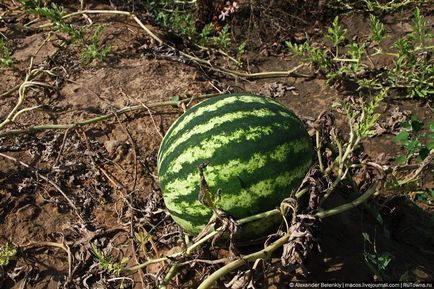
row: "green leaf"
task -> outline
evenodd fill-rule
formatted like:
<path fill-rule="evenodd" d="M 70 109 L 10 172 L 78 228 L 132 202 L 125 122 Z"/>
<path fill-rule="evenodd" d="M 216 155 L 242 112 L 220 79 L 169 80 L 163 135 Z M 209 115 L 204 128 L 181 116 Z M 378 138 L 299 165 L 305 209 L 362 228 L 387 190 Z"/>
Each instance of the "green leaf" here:
<path fill-rule="evenodd" d="M 378 256 L 378 264 L 377 262 L 378 267 L 384 270 L 385 270 L 391 261 L 393 257 L 393 255 L 392 254 L 388 252 L 385 252 Z"/>
<path fill-rule="evenodd" d="M 413 132 L 419 132 L 423 127 L 423 122 L 419 120 L 416 116 L 412 116 L 411 121 L 411 125 Z"/>
<path fill-rule="evenodd" d="M 433 133 L 434 133 L 434 122 L 430 122 L 429 125 L 429 131 Z"/>
<path fill-rule="evenodd" d="M 406 144 L 405 146 L 409 153 L 413 154 L 417 152 L 422 146 L 422 145 L 419 140 L 415 139 L 416 140 L 409 140 Z"/>
<path fill-rule="evenodd" d="M 345 40 L 346 36 L 347 29 L 343 29 L 339 24 L 339 17 L 337 16 L 333 19 L 332 26 L 328 28 L 328 34 L 325 36 L 334 44 L 332 45 L 337 46 Z"/>
<path fill-rule="evenodd" d="M 420 155 L 421 160 L 423 160 L 428 156 L 430 151 L 427 147 L 423 147 L 419 152 L 419 157 Z"/>
<path fill-rule="evenodd" d="M 370 17 L 370 38 L 371 40 L 379 42 L 384 38 L 385 34 L 384 24 L 379 21 L 375 16 L 371 14 Z"/>
<path fill-rule="evenodd" d="M 409 122 L 404 122 L 406 123 L 401 123 L 401 127 L 406 129 L 411 130 L 412 126 L 411 128 L 411 123 Z"/>
<path fill-rule="evenodd" d="M 0 248 L 0 266 L 6 266 L 11 260 L 15 259 L 15 257 L 17 253 L 17 248 L 13 245 L 9 243 L 4 244 L 6 245 L 1 245 Z"/>
<path fill-rule="evenodd" d="M 427 192 L 423 191 L 417 191 L 416 194 L 416 198 L 419 202 L 420 201 L 424 202 L 428 200 L 428 197 Z"/>
<path fill-rule="evenodd" d="M 241 43 L 237 48 L 237 55 L 243 55 L 245 53 L 247 42 L 245 41 Z"/>
<path fill-rule="evenodd" d="M 428 142 L 427 147 L 430 151 L 434 149 L 434 139 Z"/>
<path fill-rule="evenodd" d="M 406 163 L 407 161 L 407 157 L 402 155 L 401 155 L 397 157 L 396 156 L 395 162 L 398 164 L 402 165 Z"/>
<path fill-rule="evenodd" d="M 369 241 L 367 242 L 372 243 L 370 239 L 370 237 L 368 233 L 364 232 L 362 232 L 362 237 L 363 235 L 364 240 Z"/>
<path fill-rule="evenodd" d="M 393 141 L 397 142 L 401 144 L 407 143 L 408 141 L 409 136 L 409 132 L 405 131 L 401 131 L 401 132 L 394 137 L 393 136 Z"/>
<path fill-rule="evenodd" d="M 289 41 L 285 41 L 285 43 L 289 51 L 293 54 L 297 56 L 302 56 L 304 52 L 304 48 L 305 46 L 301 44 L 293 43 Z"/>

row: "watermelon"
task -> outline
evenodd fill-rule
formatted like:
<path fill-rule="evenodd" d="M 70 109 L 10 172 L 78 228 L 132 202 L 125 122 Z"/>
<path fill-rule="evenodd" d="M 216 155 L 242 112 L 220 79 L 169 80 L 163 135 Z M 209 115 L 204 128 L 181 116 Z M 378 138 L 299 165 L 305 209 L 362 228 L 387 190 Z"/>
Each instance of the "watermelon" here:
<path fill-rule="evenodd" d="M 198 199 L 200 188 L 200 177 L 197 166 L 208 162 L 204 175 L 211 193 L 215 194 L 219 188 L 222 193 L 217 207 L 235 219 L 239 219 L 274 209 L 298 187 L 309 169 L 313 158 L 313 146 L 305 127 L 298 117 L 284 106 L 269 98 L 245 93 L 222 95 L 208 99 L 194 106 L 177 119 L 171 126 L 162 141 L 158 154 L 158 171 L 161 188 L 165 204 L 175 222 L 179 224 L 186 233 L 193 235 L 198 234 L 208 222 L 212 214 L 211 209 L 201 204 Z M 271 226 L 273 222 L 265 219 L 258 224 L 254 224 L 250 227 L 257 232 L 251 232 L 250 237 L 255 237 Z"/>

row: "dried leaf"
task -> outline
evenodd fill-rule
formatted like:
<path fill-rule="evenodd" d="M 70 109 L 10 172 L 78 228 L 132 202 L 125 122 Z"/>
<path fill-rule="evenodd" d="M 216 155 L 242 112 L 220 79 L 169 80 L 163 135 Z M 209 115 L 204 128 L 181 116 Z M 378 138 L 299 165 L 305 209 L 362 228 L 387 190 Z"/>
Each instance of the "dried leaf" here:
<path fill-rule="evenodd" d="M 267 96 L 273 98 L 283 97 L 287 91 L 291 91 L 295 90 L 295 87 L 284 84 L 280 82 L 273 82 L 271 83 L 267 83 L 261 88 L 259 94 Z"/>

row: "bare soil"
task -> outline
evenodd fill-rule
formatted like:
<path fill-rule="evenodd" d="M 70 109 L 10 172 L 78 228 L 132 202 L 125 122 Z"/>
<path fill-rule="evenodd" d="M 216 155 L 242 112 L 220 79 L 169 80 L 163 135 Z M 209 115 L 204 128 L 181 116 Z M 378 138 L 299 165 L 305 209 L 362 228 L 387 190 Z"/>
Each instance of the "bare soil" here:
<path fill-rule="evenodd" d="M 127 288 L 153 288 L 168 265 L 153 265 L 127 277 L 114 278 L 99 266 L 90 251 L 92 245 L 96 245 L 115 260 L 128 257 L 131 266 L 143 261 L 146 255 L 161 256 L 178 248 L 181 232 L 165 210 L 160 194 L 156 169 L 156 155 L 163 135 L 170 125 L 183 112 L 183 107 L 149 105 L 167 101 L 174 97 L 184 98 L 219 92 L 250 92 L 270 96 L 287 106 L 307 122 L 315 119 L 335 102 L 358 94 L 349 88 L 329 86 L 320 74 L 310 79 L 288 77 L 248 80 L 219 73 L 185 59 L 174 50 L 159 45 L 134 22 L 125 16 L 88 15 L 94 23 L 107 23 L 102 36 L 103 41 L 113 46 L 114 50 L 107 59 L 82 66 L 79 60 L 80 48 L 76 45 L 61 47 L 57 35 L 48 40 L 50 29 L 24 29 L 23 25 L 32 19 L 15 1 L 0 4 L 4 16 L 0 23 L 0 33 L 11 40 L 15 64 L 0 73 L 0 94 L 22 83 L 32 59 L 33 68 L 41 67 L 53 71 L 52 75 L 42 73 L 37 80 L 49 86 L 28 89 L 22 107 L 41 106 L 19 116 L 7 129 L 21 129 L 43 124 L 73 124 L 133 105 L 143 105 L 143 109 L 117 114 L 103 121 L 65 129 L 52 129 L 0 137 L 0 152 L 17 160 L 0 157 L 0 246 L 10 242 L 19 248 L 16 259 L 0 270 L 0 288 L 120 288 L 122 283 Z M 379 278 L 367 267 L 363 253 L 373 248 L 363 240 L 362 233 L 367 232 L 375 239 L 377 252 L 389 252 L 394 257 L 386 270 L 386 276 L 395 281 L 402 277 L 415 281 L 429 281 L 434 279 L 434 230 L 433 205 L 416 201 L 408 193 L 375 196 L 370 202 L 343 214 L 326 219 L 320 225 L 319 236 L 321 251 L 311 256 L 306 264 L 307 275 L 295 274 L 291 280 L 324 281 L 374 281 Z M 285 50 L 283 41 L 308 33 L 320 39 L 332 19 L 333 11 L 313 9 L 306 4 L 293 10 L 280 3 L 263 10 L 265 4 L 253 1 L 253 6 L 243 5 L 239 15 L 232 20 L 232 35 L 237 41 L 249 43 L 245 61 L 249 72 L 289 70 L 298 63 Z M 401 150 L 391 139 L 397 129 L 389 129 L 384 133 L 363 143 L 364 153 L 372 159 L 390 162 Z M 415 114 L 425 121 L 434 119 L 428 104 L 421 101 L 393 100 L 382 106 L 381 124 L 387 123 L 395 109 L 410 115 Z M 191 263 L 174 280 L 174 288 L 194 288 L 206 273 L 219 266 Z M 384 17 L 388 29 L 395 38 L 407 33 L 411 12 L 410 8 Z M 351 36 L 366 35 L 368 14 L 353 11 L 342 16 Z M 0 121 L 4 119 L 17 103 L 18 91 L 0 97 Z M 126 4 L 104 1 L 85 1 L 89 9 L 125 9 Z M 136 10 L 147 27 L 163 39 L 171 41 L 162 28 L 150 21 L 143 10 Z M 142 249 L 136 239 L 139 232 L 150 233 L 151 238 Z M 215 249 L 201 253 L 217 259 L 228 254 Z M 425 9 L 424 14 L 431 28 L 434 24 L 433 9 Z M 79 10 L 78 1 L 63 1 L 69 11 Z M 341 194 L 331 201 L 336 204 L 348 201 L 348 196 Z M 338 115 L 337 125 L 344 132 L 348 129 Z M 68 249 L 72 255 L 72 268 L 68 268 Z M 234 65 L 218 54 L 223 65 Z M 86 23 L 87 19 L 78 17 L 75 23 Z M 300 70 L 310 74 L 312 69 L 305 67 Z M 229 278 L 218 285 L 223 289 Z M 424 185 L 434 188 L 432 181 Z M 205 55 L 197 50 L 197 56 Z"/>

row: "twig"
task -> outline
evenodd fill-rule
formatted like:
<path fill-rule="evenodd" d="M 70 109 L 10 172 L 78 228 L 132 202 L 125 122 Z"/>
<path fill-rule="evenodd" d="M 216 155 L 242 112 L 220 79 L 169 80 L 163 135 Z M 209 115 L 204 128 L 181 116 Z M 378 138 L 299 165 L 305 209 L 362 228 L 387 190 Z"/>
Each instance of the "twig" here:
<path fill-rule="evenodd" d="M 15 122 L 18 116 L 23 113 L 26 112 L 34 110 L 39 108 L 43 106 L 42 105 L 39 105 L 35 106 L 27 108 L 22 109 L 16 112 L 15 115 L 11 118 L 10 122 Z M 1 129 L 1 125 L 0 127 Z"/>
<path fill-rule="evenodd" d="M 428 156 L 420 163 L 415 171 L 402 181 L 398 181 L 399 186 L 401 186 L 411 182 L 415 181 L 417 177 L 418 177 L 425 167 L 432 165 L 432 162 L 434 158 L 434 149 L 432 150 L 431 150 Z"/>
<path fill-rule="evenodd" d="M 18 115 L 26 111 L 32 110 L 39 107 L 26 108 L 22 110 L 19 110 L 21 106 L 25 99 L 25 94 L 26 88 L 33 86 L 39 86 L 52 87 L 46 83 L 30 80 L 32 79 L 41 72 L 46 71 L 42 69 L 38 69 L 32 70 L 33 62 L 33 58 L 31 58 L 29 69 L 29 71 L 26 75 L 25 80 L 19 85 L 18 90 L 18 94 L 19 94 L 17 102 L 14 107 L 9 113 L 6 117 L 3 122 L 0 123 L 0 130 L 5 126 L 11 122 L 15 121 Z"/>
<path fill-rule="evenodd" d="M 295 72 L 300 68 L 306 64 L 301 64 L 293 69 L 286 71 L 265 72 L 255 73 L 249 73 L 236 71 L 220 67 L 214 67 L 210 61 L 202 59 L 184 52 L 180 51 L 175 47 L 166 43 L 143 24 L 143 22 L 134 14 L 130 12 L 124 11 L 102 10 L 81 10 L 63 16 L 63 19 L 70 18 L 78 15 L 89 14 L 123 15 L 131 17 L 146 33 L 160 45 L 164 44 L 173 49 L 179 52 L 180 55 L 190 60 L 206 66 L 210 69 L 219 72 L 236 77 L 242 77 L 248 79 L 268 78 L 283 77 L 294 77 L 311 78 L 315 75 L 307 74 Z M 42 28 L 51 26 L 51 23 L 47 23 L 38 27 L 38 28 Z"/>
<path fill-rule="evenodd" d="M 174 276 L 176 275 L 178 267 L 179 267 L 180 263 L 179 261 L 175 261 L 173 265 L 171 267 L 166 275 L 163 280 L 159 287 L 159 289 L 167 289 L 167 287 Z"/>
<path fill-rule="evenodd" d="M 150 108 L 143 103 L 142 104 L 145 109 L 146 107 L 146 109 L 148 112 L 154 127 L 157 133 L 160 137 L 162 139 L 163 139 L 163 135 L 162 134 L 158 128 L 155 121 L 151 111 Z M 192 100 L 195 97 L 191 97 Z"/>
<path fill-rule="evenodd" d="M 265 259 L 270 258 L 273 252 L 285 244 L 288 240 L 291 234 L 287 233 L 273 243 L 262 250 L 245 256 L 237 259 L 220 268 L 205 279 L 196 289 L 205 289 L 209 288 L 219 279 L 223 276 L 236 269 L 250 262 L 254 261 L 258 259 Z"/>
<path fill-rule="evenodd" d="M 131 187 L 131 192 L 134 192 L 136 187 L 137 179 L 137 150 L 134 139 L 132 137 L 126 126 L 123 125 L 118 115 L 115 112 L 115 117 L 117 120 L 119 124 L 127 135 L 131 143 L 132 149 L 133 147 L 134 161 L 133 182 L 132 189 Z"/>
<path fill-rule="evenodd" d="M 80 10 L 82 11 L 77 11 L 63 16 L 62 18 L 65 19 L 80 15 L 87 14 L 97 14 L 118 15 L 123 15 L 131 17 L 142 29 L 156 41 L 161 45 L 163 44 L 163 41 L 144 25 L 136 15 L 130 12 L 125 11 L 105 10 Z M 43 28 L 52 26 L 51 22 L 37 27 L 39 28 Z"/>
<path fill-rule="evenodd" d="M 32 242 L 21 247 L 44 247 L 46 246 L 59 248 L 66 252 L 68 257 L 68 282 L 72 281 L 72 269 L 73 257 L 70 249 L 66 242 L 61 243 L 45 241 L 41 241 L 43 242 Z"/>
<path fill-rule="evenodd" d="M 49 179 L 45 176 L 39 173 L 36 169 L 25 163 L 16 159 L 16 158 L 7 155 L 2 153 L 0 153 L 0 157 L 1 156 L 8 159 L 13 161 L 25 167 L 30 170 L 38 177 L 44 180 L 52 185 L 55 189 L 61 193 L 75 213 L 80 220 L 84 223 L 86 223 L 84 221 L 78 212 L 77 208 L 74 204 L 71 199 L 69 199 L 65 192 L 54 182 Z"/>
<path fill-rule="evenodd" d="M 322 172 L 324 171 L 324 167 L 322 159 L 321 149 L 320 132 L 319 130 L 316 130 L 315 134 L 316 138 L 316 146 L 317 156 L 319 164 L 320 171 Z"/>
<path fill-rule="evenodd" d="M 60 160 L 64 147 L 66 143 L 68 132 L 69 134 L 70 129 L 67 129 L 64 134 L 63 138 L 62 143 L 59 150 L 58 155 L 56 158 L 56 159 L 52 167 L 57 167 L 57 165 Z"/>
<path fill-rule="evenodd" d="M 38 125 L 34 126 L 24 129 L 12 129 L 8 131 L 0 132 L 0 137 L 11 135 L 17 135 L 25 133 L 29 133 L 48 130 L 65 129 L 77 128 L 94 123 L 112 118 L 117 114 L 119 115 L 125 113 L 144 110 L 146 108 L 141 104 L 139 105 L 127 106 L 123 108 L 119 109 L 114 112 L 107 114 L 102 115 L 82 121 L 77 123 L 63 124 L 50 124 Z M 171 106 L 178 106 L 182 103 L 189 102 L 191 98 L 188 98 L 177 101 L 165 101 L 152 103 L 145 105 L 150 108 L 152 107 Z M 209 98 L 220 94 L 204 94 L 206 95 L 195 96 L 195 98 L 200 99 Z"/>
<path fill-rule="evenodd" d="M 166 261 L 184 256 L 184 257 L 188 256 L 196 249 L 218 234 L 220 232 L 217 230 L 212 232 L 205 236 L 201 239 L 190 246 L 184 251 L 173 254 L 169 256 L 160 258 L 147 260 L 146 262 L 137 265 L 132 267 L 127 268 L 129 267 L 123 269 L 123 273 L 127 274 L 131 274 L 134 273 L 139 270 L 148 266 L 148 265 L 161 262 Z"/>

